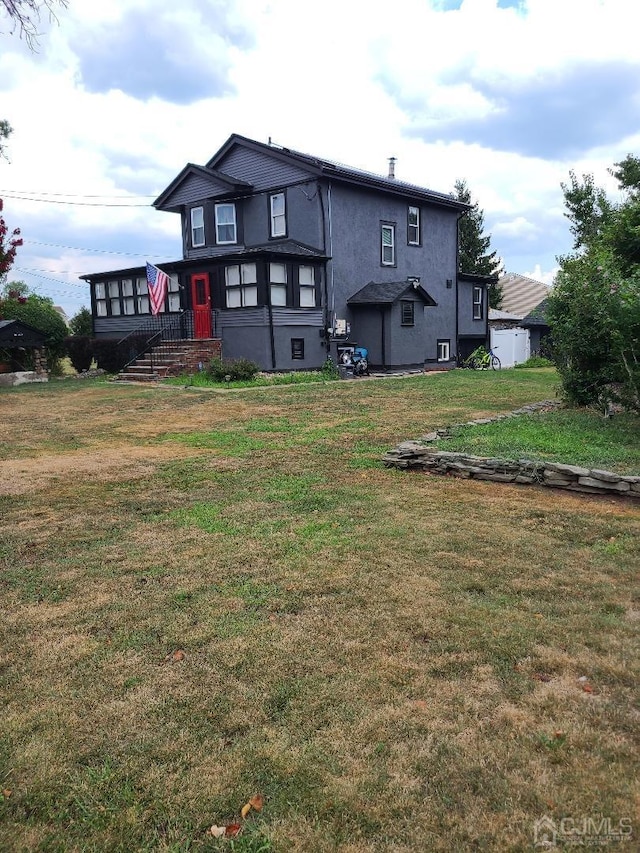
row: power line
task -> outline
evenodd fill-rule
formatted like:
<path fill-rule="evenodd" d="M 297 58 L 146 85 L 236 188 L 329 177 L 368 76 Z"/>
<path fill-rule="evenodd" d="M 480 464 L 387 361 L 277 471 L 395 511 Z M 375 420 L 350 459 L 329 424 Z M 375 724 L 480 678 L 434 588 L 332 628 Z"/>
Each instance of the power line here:
<path fill-rule="evenodd" d="M 18 200 L 23 200 L 40 203 L 57 204 L 77 206 L 87 206 L 107 208 L 149 208 L 150 204 L 111 204 L 87 202 L 64 201 L 53 199 L 29 198 L 25 196 L 15 195 L 7 193 L 3 193 L 3 197 Z"/>
<path fill-rule="evenodd" d="M 58 193 L 43 191 L 22 190 L 14 189 L 8 190 L 0 190 L 0 193 L 16 193 L 28 195 L 51 196 L 73 198 L 103 198 L 112 199 L 125 198 L 129 199 L 138 198 L 153 198 L 156 196 L 147 194 L 133 195 L 125 195 L 89 194 L 88 195 L 77 193 Z"/>
<path fill-rule="evenodd" d="M 25 239 L 24 243 L 51 247 L 67 249 L 84 252 L 93 252 L 103 254 L 109 254 L 136 257 L 147 257 L 160 258 L 165 257 L 162 255 L 157 255 L 152 253 L 140 252 L 139 253 L 123 252 L 112 250 L 108 250 L 68 246 L 64 245 Z"/>
<path fill-rule="evenodd" d="M 66 282 L 43 275 L 38 271 L 26 268 L 14 267 L 12 269 L 15 271 L 29 274 L 47 281 L 51 281 L 57 284 L 67 287 L 88 287 L 87 282 Z"/>

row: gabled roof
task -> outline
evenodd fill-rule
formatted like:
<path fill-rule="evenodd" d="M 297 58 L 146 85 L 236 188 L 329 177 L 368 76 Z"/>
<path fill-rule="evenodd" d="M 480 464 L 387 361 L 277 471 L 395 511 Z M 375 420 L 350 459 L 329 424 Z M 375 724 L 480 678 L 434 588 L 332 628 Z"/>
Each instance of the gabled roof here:
<path fill-rule="evenodd" d="M 550 294 L 550 287 L 544 283 L 536 281 L 524 276 L 515 274 L 506 274 L 499 279 L 498 284 L 502 291 L 501 309 L 520 318 L 524 317 Z"/>
<path fill-rule="evenodd" d="M 424 290 L 420 284 L 404 280 L 399 282 L 383 283 L 371 282 L 363 287 L 347 300 L 347 304 L 355 306 L 360 305 L 391 305 L 407 294 L 420 296 L 426 305 L 433 306 L 437 305 L 434 299 Z"/>
<path fill-rule="evenodd" d="M 452 208 L 459 211 L 467 210 L 470 206 L 458 201 L 449 194 L 441 193 L 416 185 L 346 166 L 340 163 L 280 146 L 258 142 L 237 134 L 232 134 L 206 165 L 206 169 L 215 169 L 224 159 L 234 146 L 238 145 L 264 153 L 277 160 L 302 167 L 313 175 L 366 188 L 382 190 L 414 199 L 420 199 Z"/>
<path fill-rule="evenodd" d="M 171 199 L 179 188 L 190 178 L 195 177 L 202 179 L 214 189 L 216 195 L 223 195 L 227 193 L 249 192 L 253 189 L 251 184 L 236 178 L 216 169 L 203 167 L 189 162 L 152 204 L 154 207 L 166 210 L 178 209 L 180 205 L 172 205 Z"/>
<path fill-rule="evenodd" d="M 0 346 L 9 348 L 25 346 L 39 346 L 43 345 L 46 339 L 45 333 L 26 323 L 17 319 L 10 320 L 0 320 Z"/>
<path fill-rule="evenodd" d="M 521 324 L 523 327 L 542 326 L 548 326 L 548 322 L 546 318 L 546 312 L 548 304 L 548 299 L 545 299 L 540 303 L 522 320 Z"/>

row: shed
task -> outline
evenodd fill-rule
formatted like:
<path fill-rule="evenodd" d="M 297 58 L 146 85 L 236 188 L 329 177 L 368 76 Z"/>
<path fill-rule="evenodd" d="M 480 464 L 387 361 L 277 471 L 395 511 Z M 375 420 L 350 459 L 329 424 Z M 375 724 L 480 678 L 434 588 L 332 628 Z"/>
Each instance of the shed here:
<path fill-rule="evenodd" d="M 20 320 L 14 319 L 12 320 L 0 320 L 0 373 L 33 372 L 39 377 L 46 375 L 46 361 L 44 353 L 46 335 L 41 331 Z"/>

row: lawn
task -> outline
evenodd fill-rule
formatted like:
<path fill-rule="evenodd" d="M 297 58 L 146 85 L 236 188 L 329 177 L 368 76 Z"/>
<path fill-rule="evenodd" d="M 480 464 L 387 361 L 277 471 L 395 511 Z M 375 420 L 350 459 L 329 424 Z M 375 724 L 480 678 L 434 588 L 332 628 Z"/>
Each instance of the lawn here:
<path fill-rule="evenodd" d="M 429 376 L 224 391 L 70 381 L 0 391 L 0 599 L 2 610 L 0 656 L 0 849 L 10 851 L 293 851 L 298 852 L 531 850 L 536 819 L 632 819 L 637 839 L 637 716 L 640 508 L 621 500 L 435 477 L 383 468 L 379 459 L 388 448 L 436 428 L 554 397 L 557 382 L 552 370 L 457 372 Z M 208 829 L 238 823 L 242 828 L 236 839 L 214 838 Z M 259 793 L 265 806 L 240 818 L 241 807 Z"/>

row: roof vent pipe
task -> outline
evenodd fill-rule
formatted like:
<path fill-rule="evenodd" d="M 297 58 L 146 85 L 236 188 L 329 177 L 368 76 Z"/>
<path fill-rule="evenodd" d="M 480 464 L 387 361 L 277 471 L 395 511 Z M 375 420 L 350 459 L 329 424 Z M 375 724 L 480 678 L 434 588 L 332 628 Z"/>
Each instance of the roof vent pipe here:
<path fill-rule="evenodd" d="M 395 169 L 396 157 L 391 157 L 387 159 L 389 163 L 388 176 L 389 179 L 395 179 Z"/>

